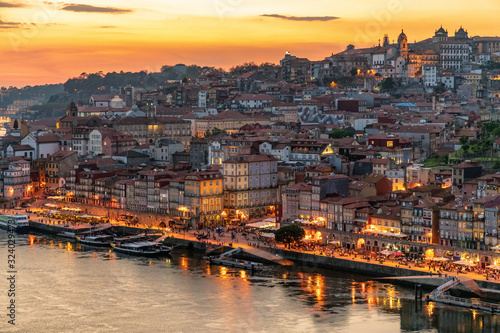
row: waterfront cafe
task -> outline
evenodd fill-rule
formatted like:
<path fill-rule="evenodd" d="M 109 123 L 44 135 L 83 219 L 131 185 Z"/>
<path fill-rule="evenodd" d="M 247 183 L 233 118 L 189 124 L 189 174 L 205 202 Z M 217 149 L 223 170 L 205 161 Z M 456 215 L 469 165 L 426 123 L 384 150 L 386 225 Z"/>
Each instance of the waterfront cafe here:
<path fill-rule="evenodd" d="M 305 234 L 304 238 L 301 240 L 304 242 L 313 242 L 322 243 L 323 241 L 322 233 L 321 232 L 316 230 L 313 228 L 304 228 Z"/>
<path fill-rule="evenodd" d="M 407 235 L 400 232 L 398 228 L 397 230 L 391 229 L 390 231 L 383 229 L 379 229 L 377 226 L 373 225 L 368 225 L 367 228 L 362 231 L 362 233 L 374 235 L 379 236 L 385 236 L 398 238 L 402 239 L 406 239 Z"/>
<path fill-rule="evenodd" d="M 58 200 L 62 200 L 66 198 L 63 196 L 48 196 L 47 199 Z"/>
<path fill-rule="evenodd" d="M 61 210 L 66 211 L 76 212 L 80 212 L 82 210 L 79 208 L 78 208 L 65 207 L 61 208 Z"/>
<path fill-rule="evenodd" d="M 268 229 L 266 230 L 275 229 L 276 227 L 276 222 L 272 218 L 273 222 L 267 219 L 262 221 L 246 224 L 245 228 L 246 227 L 248 228 L 261 229 Z"/>
<path fill-rule="evenodd" d="M 296 219 L 295 218 L 294 223 L 303 225 L 307 226 L 311 226 L 324 227 L 325 225 L 325 219 L 321 217 L 319 217 L 310 221 L 308 220 L 300 219 Z"/>
<path fill-rule="evenodd" d="M 54 208 L 58 207 L 56 206 L 58 205 L 47 203 L 43 205 L 46 207 L 53 208 Z"/>

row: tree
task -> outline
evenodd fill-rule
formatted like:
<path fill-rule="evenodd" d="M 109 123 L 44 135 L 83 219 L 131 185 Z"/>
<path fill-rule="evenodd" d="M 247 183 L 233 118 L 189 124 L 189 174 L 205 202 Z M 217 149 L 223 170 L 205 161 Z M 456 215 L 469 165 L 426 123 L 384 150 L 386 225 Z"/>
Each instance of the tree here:
<path fill-rule="evenodd" d="M 352 136 L 350 132 L 344 129 L 336 129 L 332 131 L 333 132 L 329 135 L 331 139 L 332 138 L 337 139 L 348 137 L 350 137 Z"/>
<path fill-rule="evenodd" d="M 283 243 L 289 247 L 291 243 L 297 242 L 304 238 L 305 234 L 305 231 L 300 226 L 293 224 L 295 225 L 290 225 L 282 227 L 278 230 L 275 233 L 275 240 Z"/>
<path fill-rule="evenodd" d="M 13 129 L 17 130 L 19 128 L 18 121 L 17 119 L 16 119 L 13 124 Z"/>
<path fill-rule="evenodd" d="M 466 144 L 469 140 L 470 139 L 466 136 L 461 136 L 463 137 L 460 137 L 459 141 L 461 145 L 462 145 Z"/>
<path fill-rule="evenodd" d="M 391 90 L 394 89 L 395 85 L 393 78 L 390 77 L 385 79 L 382 82 L 382 90 L 385 91 Z"/>
<path fill-rule="evenodd" d="M 352 68 L 349 73 L 352 75 L 350 76 L 354 76 L 353 77 L 357 75 L 358 71 L 358 69 L 356 68 Z"/>
<path fill-rule="evenodd" d="M 441 85 L 437 85 L 434 89 L 434 92 L 439 95 L 440 94 L 444 93 L 446 90 L 446 88 L 444 84 L 439 84 Z"/>

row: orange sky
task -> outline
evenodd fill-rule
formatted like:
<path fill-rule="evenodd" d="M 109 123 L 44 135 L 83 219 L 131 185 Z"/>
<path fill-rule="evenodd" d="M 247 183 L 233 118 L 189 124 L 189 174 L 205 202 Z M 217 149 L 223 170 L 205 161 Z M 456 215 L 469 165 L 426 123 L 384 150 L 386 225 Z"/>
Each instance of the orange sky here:
<path fill-rule="evenodd" d="M 365 0 L 338 1 L 332 0 L 318 0 L 311 2 L 292 0 L 191 0 L 182 2 L 171 0 L 144 0 L 140 2 L 128 0 L 85 0 L 70 3 L 58 2 L 0 0 L 0 86 L 18 86 L 62 82 L 83 72 L 134 71 L 141 70 L 158 71 L 163 65 L 180 63 L 216 66 L 226 68 L 247 61 L 278 63 L 287 50 L 298 56 L 318 60 L 344 49 L 347 44 L 352 43 L 359 47 L 375 45 L 387 32 L 393 41 L 403 27 L 410 42 L 430 37 L 441 24 L 452 34 L 462 25 L 468 30 L 470 35 L 498 36 L 497 14 L 500 10 L 500 0 L 482 0 L 480 6 L 472 6 L 469 0 L 418 1 L 390 0 L 381 3 Z"/>

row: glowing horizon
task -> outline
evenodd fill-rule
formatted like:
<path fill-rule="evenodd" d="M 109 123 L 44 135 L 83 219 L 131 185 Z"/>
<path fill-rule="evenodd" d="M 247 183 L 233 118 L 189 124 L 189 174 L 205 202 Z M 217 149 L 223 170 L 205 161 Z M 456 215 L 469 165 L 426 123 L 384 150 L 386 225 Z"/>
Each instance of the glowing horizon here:
<path fill-rule="evenodd" d="M 452 35 L 461 26 L 468 30 L 470 36 L 497 36 L 495 13 L 500 10 L 500 1 L 485 0 L 479 8 L 470 8 L 470 2 L 463 0 L 433 2 L 426 0 L 415 3 L 404 0 L 391 0 L 383 5 L 364 0 L 354 0 L 350 3 L 333 3 L 328 0 L 319 0 L 313 5 L 294 0 L 276 0 L 272 2 L 260 0 L 218 0 L 210 1 L 194 0 L 184 3 L 174 1 L 146 0 L 139 3 L 128 0 L 84 0 L 76 3 L 0 0 L 0 54 L 3 60 L 0 64 L 0 86 L 19 86 L 63 82 L 82 73 L 143 70 L 159 71 L 162 66 L 180 63 L 228 68 L 248 61 L 278 63 L 286 52 L 313 60 L 321 60 L 330 55 L 344 50 L 346 45 L 352 43 L 358 48 L 376 45 L 387 32 L 391 41 L 396 39 L 403 27 L 410 42 L 431 37 L 441 25 Z"/>

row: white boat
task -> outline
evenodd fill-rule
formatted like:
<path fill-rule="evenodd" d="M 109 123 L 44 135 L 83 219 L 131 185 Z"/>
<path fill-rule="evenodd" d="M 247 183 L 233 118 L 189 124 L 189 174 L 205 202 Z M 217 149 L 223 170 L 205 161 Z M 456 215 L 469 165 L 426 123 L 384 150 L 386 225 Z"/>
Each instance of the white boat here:
<path fill-rule="evenodd" d="M 76 239 L 82 244 L 88 245 L 95 246 L 109 247 L 111 242 L 113 241 L 113 237 L 108 235 L 85 236 L 84 236 L 80 236 L 75 236 Z"/>
<path fill-rule="evenodd" d="M 29 223 L 27 215 L 19 215 L 15 214 L 17 215 L 0 215 L 0 228 L 8 230 L 13 230 L 17 232 L 27 232 L 29 228 Z"/>
<path fill-rule="evenodd" d="M 114 244 L 112 241 L 111 245 L 115 251 L 131 255 L 148 256 L 158 256 L 168 254 L 171 252 L 172 248 L 170 247 L 164 246 L 160 243 L 156 242 L 145 242 L 123 243 L 118 242 Z"/>

